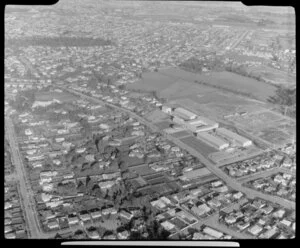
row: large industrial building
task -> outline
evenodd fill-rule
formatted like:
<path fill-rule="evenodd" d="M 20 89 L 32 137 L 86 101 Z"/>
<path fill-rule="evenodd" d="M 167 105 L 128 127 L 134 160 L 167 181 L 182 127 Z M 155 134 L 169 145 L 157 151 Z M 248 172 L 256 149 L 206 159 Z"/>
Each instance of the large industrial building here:
<path fill-rule="evenodd" d="M 212 171 L 209 171 L 206 167 L 202 167 L 204 168 L 201 168 L 193 170 L 183 173 L 183 175 L 179 177 L 180 179 L 184 181 L 188 180 L 192 180 L 197 178 L 207 176 L 213 173 L 210 172 Z"/>
<path fill-rule="evenodd" d="M 186 128 L 187 128 L 193 132 L 197 132 L 196 133 L 200 132 L 207 131 L 218 128 L 219 124 L 215 122 L 204 117 L 199 117 L 198 115 L 197 119 L 186 122 Z"/>
<path fill-rule="evenodd" d="M 177 108 L 173 111 L 173 113 L 174 115 L 185 120 L 192 120 L 196 118 L 197 116 L 196 114 L 189 111 L 180 107 L 179 107 Z"/>
<path fill-rule="evenodd" d="M 212 135 L 206 132 L 199 132 L 198 134 L 197 132 L 197 137 L 209 145 L 219 150 L 221 150 L 227 148 L 229 145 L 229 143 L 222 139 Z"/>
<path fill-rule="evenodd" d="M 216 128 L 216 133 L 221 136 L 222 136 L 227 139 L 232 140 L 238 145 L 243 147 L 250 146 L 252 143 L 252 141 L 237 134 L 227 129 L 223 128 L 218 128 L 217 130 Z"/>

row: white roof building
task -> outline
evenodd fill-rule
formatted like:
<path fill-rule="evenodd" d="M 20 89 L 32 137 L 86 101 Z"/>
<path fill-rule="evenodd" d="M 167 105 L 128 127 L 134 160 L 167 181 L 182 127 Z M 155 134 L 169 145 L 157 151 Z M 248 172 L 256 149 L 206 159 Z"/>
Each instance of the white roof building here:
<path fill-rule="evenodd" d="M 251 234 L 255 236 L 259 234 L 263 229 L 262 227 L 258 225 L 255 225 L 251 227 L 247 230 L 251 233 Z"/>
<path fill-rule="evenodd" d="M 221 150 L 228 147 L 229 145 L 229 143 L 222 139 L 205 132 L 199 132 L 198 134 L 197 132 L 197 137 L 209 145 L 219 150 Z"/>
<path fill-rule="evenodd" d="M 230 140 L 232 140 L 239 145 L 244 147 L 249 146 L 252 144 L 252 141 L 241 136 L 227 129 L 223 128 L 218 128 L 217 130 L 216 128 L 216 133 Z"/>
<path fill-rule="evenodd" d="M 220 239 L 223 235 L 224 234 L 220 232 L 215 230 L 216 229 L 213 229 L 209 227 L 205 227 L 203 230 L 203 232 L 218 239 Z"/>
<path fill-rule="evenodd" d="M 184 119 L 187 120 L 191 120 L 196 118 L 198 116 L 194 113 L 191 113 L 193 112 L 187 110 L 180 107 L 178 108 L 176 108 L 173 112 L 174 115 Z"/>

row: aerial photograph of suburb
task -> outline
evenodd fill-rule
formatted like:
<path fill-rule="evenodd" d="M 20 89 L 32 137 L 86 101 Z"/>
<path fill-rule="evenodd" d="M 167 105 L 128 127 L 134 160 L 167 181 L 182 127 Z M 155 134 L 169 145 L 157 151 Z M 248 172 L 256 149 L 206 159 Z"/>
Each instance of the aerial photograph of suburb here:
<path fill-rule="evenodd" d="M 295 8 L 287 6 L 247 6 L 240 2 L 204 1 L 60 0 L 52 5 L 6 5 L 4 13 L 4 181 L 4 238 L 9 239 L 54 239 L 81 240 L 164 241 L 278 239 L 294 239 L 296 226 L 296 37 Z"/>

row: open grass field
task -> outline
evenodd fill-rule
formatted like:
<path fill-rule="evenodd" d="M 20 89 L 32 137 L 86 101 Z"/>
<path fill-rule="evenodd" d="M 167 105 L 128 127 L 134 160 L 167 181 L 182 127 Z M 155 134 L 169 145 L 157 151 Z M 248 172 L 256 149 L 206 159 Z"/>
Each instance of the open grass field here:
<path fill-rule="evenodd" d="M 180 79 L 180 80 L 161 91 L 159 93 L 160 96 L 167 99 L 179 99 L 177 98 L 192 96 L 196 94 L 207 94 L 215 91 L 215 89 L 201 85 L 193 83 L 194 82 L 185 81 Z"/>
<path fill-rule="evenodd" d="M 227 71 L 197 74 L 185 71 L 178 68 L 170 68 L 168 69 L 164 69 L 158 72 L 148 72 L 144 74 L 142 79 L 132 84 L 128 85 L 128 89 L 138 89 L 144 91 L 157 91 L 158 95 L 167 99 L 172 100 L 180 98 L 191 98 L 200 103 L 206 102 L 208 98 L 219 99 L 218 101 L 224 102 L 226 96 L 218 93 L 228 93 L 232 90 L 251 94 L 259 100 L 265 101 L 275 93 L 276 87 L 256 80 L 251 78 L 244 77 Z M 237 101 L 237 97 L 231 98 L 232 94 L 225 100 L 231 99 L 230 102 L 237 102 L 234 104 L 241 104 L 241 98 Z M 199 81 L 209 84 L 208 85 L 204 85 L 194 82 Z M 215 86 L 223 88 L 221 89 L 214 88 Z M 202 97 L 196 96 L 198 95 L 202 95 Z"/>
<path fill-rule="evenodd" d="M 263 78 L 273 84 L 278 85 L 290 86 L 291 87 L 296 86 L 296 75 L 289 74 L 286 72 L 281 71 L 267 66 L 262 65 L 264 66 L 254 67 L 248 70 L 252 71 L 254 73 L 261 75 L 262 77 Z"/>
<path fill-rule="evenodd" d="M 190 99 L 200 104 L 212 103 L 221 104 L 226 104 L 231 105 L 229 104 L 236 105 L 242 105 L 249 104 L 249 101 L 246 100 L 236 96 L 232 96 L 228 94 L 227 95 L 223 94 L 220 92 L 212 92 L 208 93 L 196 95 L 191 96 Z"/>
<path fill-rule="evenodd" d="M 254 79 L 238 75 L 237 74 L 225 71 L 221 72 L 215 72 L 198 74 L 187 72 L 177 68 L 173 68 L 169 69 L 163 70 L 158 73 L 174 78 L 174 80 L 179 79 L 192 83 L 196 80 L 205 82 L 213 86 L 220 86 L 226 88 L 230 90 L 237 90 L 246 93 L 252 94 L 260 100 L 265 101 L 269 96 L 274 95 L 276 88 L 263 82 L 260 82 Z"/>
<path fill-rule="evenodd" d="M 161 74 L 157 72 L 147 72 L 143 74 L 143 78 L 132 84 L 130 84 L 126 87 L 129 89 L 139 89 L 143 91 L 151 91 L 155 90 L 160 91 L 166 88 L 173 83 L 174 83 L 174 79 L 171 79 L 173 78 Z"/>
<path fill-rule="evenodd" d="M 249 93 L 251 94 L 260 100 L 265 101 L 270 97 L 274 95 L 276 89 L 275 87 L 262 82 L 257 81 L 257 80 L 241 76 L 230 72 L 225 71 L 223 72 L 213 72 L 208 75 L 201 74 L 199 79 L 203 81 L 212 85 L 219 86 L 223 87 L 230 90 L 236 90 L 245 93 Z"/>
<path fill-rule="evenodd" d="M 188 137 L 180 139 L 182 142 L 191 147 L 202 154 L 203 155 L 207 157 L 208 157 L 208 155 L 214 152 L 218 151 L 218 150 L 208 145 L 202 141 L 197 138 L 193 136 L 189 136 L 191 137 Z"/>
<path fill-rule="evenodd" d="M 35 100 L 38 101 L 50 101 L 54 99 L 56 99 L 63 102 L 70 102 L 77 99 L 77 97 L 71 94 L 64 92 L 61 93 L 57 92 L 40 92 L 36 94 L 35 95 Z"/>

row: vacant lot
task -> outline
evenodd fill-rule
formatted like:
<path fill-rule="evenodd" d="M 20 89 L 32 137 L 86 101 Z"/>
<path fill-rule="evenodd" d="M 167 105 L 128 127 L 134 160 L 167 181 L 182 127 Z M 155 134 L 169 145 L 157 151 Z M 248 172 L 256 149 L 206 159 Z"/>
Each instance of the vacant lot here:
<path fill-rule="evenodd" d="M 188 137 L 180 139 L 182 142 L 191 147 L 202 154 L 203 155 L 207 157 L 211 153 L 218 151 L 218 150 L 208 145 L 197 138 L 193 136 L 189 136 L 191 137 Z"/>

